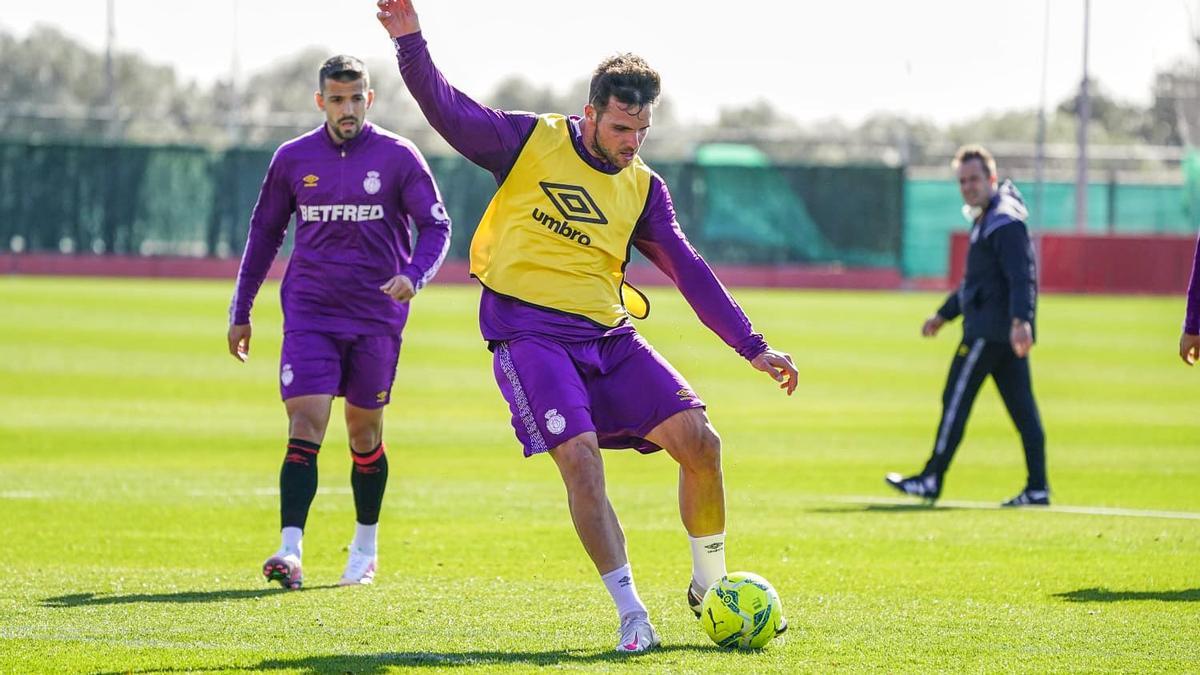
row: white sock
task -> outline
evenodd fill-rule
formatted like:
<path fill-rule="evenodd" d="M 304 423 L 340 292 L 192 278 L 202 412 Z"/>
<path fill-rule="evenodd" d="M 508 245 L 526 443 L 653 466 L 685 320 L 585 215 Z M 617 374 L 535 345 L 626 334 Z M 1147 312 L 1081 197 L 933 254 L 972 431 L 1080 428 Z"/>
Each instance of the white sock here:
<path fill-rule="evenodd" d="M 281 533 L 281 543 L 280 552 L 283 554 L 294 554 L 300 557 L 302 549 L 302 540 L 303 532 L 301 528 L 290 526 L 282 528 Z"/>
<path fill-rule="evenodd" d="M 618 615 L 622 618 L 633 612 L 639 612 L 648 613 L 646 607 L 638 595 L 632 574 L 629 563 L 606 574 L 601 575 L 602 581 L 616 604 Z"/>
<path fill-rule="evenodd" d="M 693 561 L 693 582 L 702 589 L 706 589 L 727 573 L 725 557 L 725 532 L 701 537 L 689 537 Z"/>
<path fill-rule="evenodd" d="M 360 523 L 356 523 L 356 530 L 352 546 L 369 555 L 374 555 L 377 550 L 377 532 L 378 524 L 366 525 Z"/>

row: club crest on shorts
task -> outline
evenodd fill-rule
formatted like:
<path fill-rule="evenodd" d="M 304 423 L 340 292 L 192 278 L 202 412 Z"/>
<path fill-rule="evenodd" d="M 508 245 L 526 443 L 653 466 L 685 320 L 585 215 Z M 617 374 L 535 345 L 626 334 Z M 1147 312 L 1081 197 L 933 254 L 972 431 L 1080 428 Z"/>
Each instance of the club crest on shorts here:
<path fill-rule="evenodd" d="M 551 409 L 545 413 L 546 425 L 547 430 L 556 435 L 562 434 L 566 428 L 566 422 L 565 417 L 558 413 L 557 409 Z"/>
<path fill-rule="evenodd" d="M 290 363 L 284 363 L 281 369 L 280 380 L 283 386 L 289 386 L 294 380 L 294 374 Z"/>
<path fill-rule="evenodd" d="M 379 192 L 382 186 L 379 172 L 375 171 L 368 171 L 363 182 L 363 189 L 369 194 L 373 195 Z"/>

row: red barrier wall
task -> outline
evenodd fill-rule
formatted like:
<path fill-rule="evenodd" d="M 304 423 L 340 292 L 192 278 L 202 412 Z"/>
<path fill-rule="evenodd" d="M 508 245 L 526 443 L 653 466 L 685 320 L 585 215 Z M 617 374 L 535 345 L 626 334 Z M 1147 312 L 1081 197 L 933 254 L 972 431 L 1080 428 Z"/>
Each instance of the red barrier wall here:
<path fill-rule="evenodd" d="M 1185 292 L 1191 271 L 1196 242 L 1194 238 L 1178 236 L 1081 235 L 1048 233 L 1040 236 L 1040 283 L 1042 291 L 1057 292 L 1146 294 L 1181 294 Z M 967 232 L 955 232 L 951 237 L 950 269 L 948 279 L 955 286 L 963 276 L 968 240 Z"/>
<path fill-rule="evenodd" d="M 240 263 L 239 259 L 212 259 L 202 258 L 33 254 L 0 254 L 0 274 L 79 276 L 160 277 L 235 279 Z M 729 286 L 748 287 L 788 287 L 854 289 L 899 289 L 904 281 L 897 270 L 889 268 L 867 269 L 826 266 L 819 267 L 785 266 L 776 267 L 722 266 L 717 270 L 721 280 Z M 672 284 L 658 269 L 648 265 L 633 265 L 628 271 L 629 280 L 636 285 L 656 286 Z M 442 265 L 435 283 L 475 283 L 469 278 L 467 261 L 451 260 Z M 286 260 L 276 260 L 268 278 L 281 278 L 286 265 Z"/>

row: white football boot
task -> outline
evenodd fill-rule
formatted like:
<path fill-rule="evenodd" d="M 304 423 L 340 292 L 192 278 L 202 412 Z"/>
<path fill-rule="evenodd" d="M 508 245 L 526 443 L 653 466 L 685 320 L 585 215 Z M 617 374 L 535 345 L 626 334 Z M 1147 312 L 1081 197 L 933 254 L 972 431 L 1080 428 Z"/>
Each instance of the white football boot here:
<path fill-rule="evenodd" d="M 656 630 L 650 622 L 646 613 L 642 612 L 633 612 L 622 618 L 619 630 L 619 641 L 616 647 L 617 653 L 641 653 L 655 648 L 660 645 L 660 640 Z"/>
<path fill-rule="evenodd" d="M 268 582 L 278 582 L 284 589 L 297 590 L 301 588 L 303 581 L 303 576 L 300 558 L 298 554 L 282 550 L 266 560 L 263 565 L 262 572 Z"/>
<path fill-rule="evenodd" d="M 367 554 L 352 545 L 349 550 L 348 561 L 339 583 L 340 586 L 364 585 L 373 584 L 379 557 L 375 554 Z"/>

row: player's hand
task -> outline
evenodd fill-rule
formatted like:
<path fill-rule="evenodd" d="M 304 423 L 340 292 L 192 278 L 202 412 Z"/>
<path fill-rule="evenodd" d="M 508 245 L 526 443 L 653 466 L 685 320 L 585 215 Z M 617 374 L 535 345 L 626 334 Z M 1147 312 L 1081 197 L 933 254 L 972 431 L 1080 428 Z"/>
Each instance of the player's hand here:
<path fill-rule="evenodd" d="M 1195 364 L 1200 358 L 1200 335 L 1194 335 L 1183 333 L 1180 338 L 1179 349 L 1179 354 L 1184 363 L 1190 366 Z"/>
<path fill-rule="evenodd" d="M 388 32 L 390 37 L 395 38 L 421 31 L 416 11 L 411 0 L 378 0 L 377 4 L 379 8 L 377 15 L 378 20 Z"/>
<path fill-rule="evenodd" d="M 391 297 L 398 302 L 406 302 L 412 298 L 416 292 L 413 282 L 406 276 L 402 274 L 398 274 L 390 279 L 389 281 L 380 287 L 380 290 Z"/>
<path fill-rule="evenodd" d="M 931 337 L 935 336 L 946 322 L 946 320 L 936 313 L 925 320 L 921 330 L 922 337 Z"/>
<path fill-rule="evenodd" d="M 227 333 L 229 353 L 241 362 L 245 362 L 248 359 L 250 347 L 250 342 L 252 331 L 251 326 L 248 322 L 247 324 L 231 324 Z"/>
<path fill-rule="evenodd" d="M 754 368 L 767 373 L 780 384 L 780 389 L 785 389 L 788 395 L 792 395 L 798 384 L 798 371 L 789 354 L 779 352 L 769 348 L 752 360 L 751 364 Z"/>
<path fill-rule="evenodd" d="M 1029 352 L 1033 345 L 1033 333 L 1031 323 L 1014 318 L 1010 332 L 1010 343 L 1015 354 L 1019 358 L 1024 358 Z"/>

